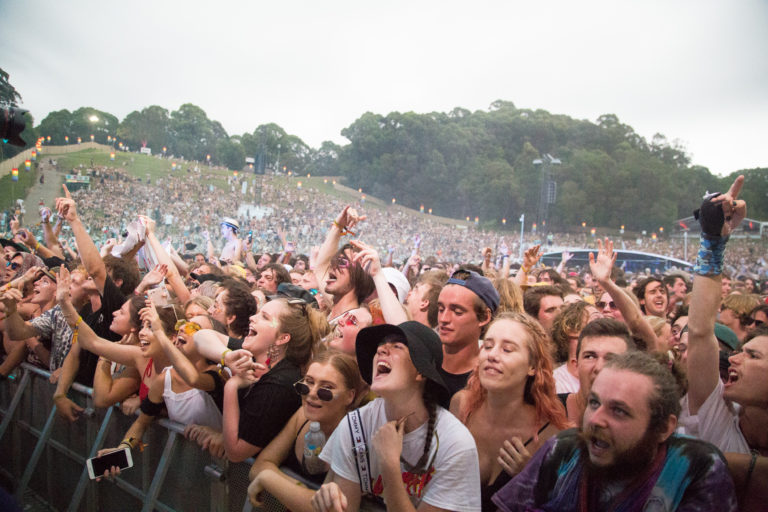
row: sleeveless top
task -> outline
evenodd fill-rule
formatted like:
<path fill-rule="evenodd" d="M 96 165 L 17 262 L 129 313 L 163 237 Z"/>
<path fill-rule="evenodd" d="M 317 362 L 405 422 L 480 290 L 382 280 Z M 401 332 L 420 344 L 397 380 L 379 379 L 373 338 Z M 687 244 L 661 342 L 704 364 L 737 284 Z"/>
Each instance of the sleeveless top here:
<path fill-rule="evenodd" d="M 165 373 L 163 397 L 169 417 L 172 420 L 186 425 L 193 424 L 208 426 L 218 431 L 222 431 L 222 414 L 210 394 L 202 390 L 193 388 L 180 393 L 172 392 L 172 383 L 171 366 L 164 369 Z"/>
<path fill-rule="evenodd" d="M 145 379 L 152 375 L 153 364 L 153 360 L 154 359 L 150 358 L 142 376 L 140 384 L 139 393 L 139 397 L 142 401 L 147 398 L 149 391 L 149 387 L 145 383 Z"/>
<path fill-rule="evenodd" d="M 318 487 L 323 484 L 327 473 L 325 472 L 317 474 L 310 474 L 306 469 L 303 453 L 301 461 L 298 460 L 295 453 L 295 441 L 289 452 L 287 458 L 283 461 L 283 465 L 295 473 L 301 476 L 307 480 L 317 485 Z M 305 421 L 298 430 L 295 440 L 298 439 L 303 427 L 310 421 L 305 419 Z"/>
<path fill-rule="evenodd" d="M 488 511 L 492 512 L 496 511 L 498 507 L 491 501 L 492 496 L 509 482 L 513 478 L 507 472 L 502 469 L 502 470 L 493 482 L 489 484 L 481 486 L 481 497 L 482 511 L 484 512 Z M 544 431 L 551 423 L 548 422 L 542 426 L 537 433 L 537 435 Z M 525 447 L 533 441 L 534 437 L 530 437 L 524 444 Z"/>

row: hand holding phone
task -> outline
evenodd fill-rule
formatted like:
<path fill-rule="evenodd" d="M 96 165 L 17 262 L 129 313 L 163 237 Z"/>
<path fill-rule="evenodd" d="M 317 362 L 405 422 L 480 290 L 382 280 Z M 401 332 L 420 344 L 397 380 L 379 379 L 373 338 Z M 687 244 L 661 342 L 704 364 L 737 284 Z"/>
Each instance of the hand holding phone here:
<path fill-rule="evenodd" d="M 133 466 L 132 455 L 130 449 L 127 447 L 108 452 L 86 460 L 86 464 L 90 479 L 94 479 L 106 476 L 105 473 L 109 473 L 114 466 L 120 470 L 127 469 Z"/>

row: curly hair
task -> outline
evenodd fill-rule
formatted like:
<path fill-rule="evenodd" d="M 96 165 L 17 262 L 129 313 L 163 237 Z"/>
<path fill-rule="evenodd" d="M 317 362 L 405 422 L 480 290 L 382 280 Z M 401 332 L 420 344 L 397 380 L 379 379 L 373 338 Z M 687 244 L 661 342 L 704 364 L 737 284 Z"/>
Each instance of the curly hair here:
<path fill-rule="evenodd" d="M 564 305 L 560 312 L 554 319 L 552 326 L 553 356 L 556 362 L 560 363 L 568 361 L 569 343 L 569 337 L 579 333 L 589 321 L 588 303 L 582 301 L 578 301 Z"/>
<path fill-rule="evenodd" d="M 536 421 L 540 424 L 549 422 L 561 430 L 570 427 L 562 402 L 557 398 L 555 383 L 553 375 L 553 363 L 549 345 L 549 339 L 540 324 L 528 314 L 505 312 L 496 317 L 490 325 L 503 321 L 510 321 L 520 324 L 528 334 L 525 341 L 527 346 L 530 366 L 534 368 L 535 372 L 533 376 L 529 376 L 525 386 L 523 397 L 525 403 L 534 407 L 536 411 Z M 468 398 L 465 409 L 461 411 L 459 419 L 466 424 L 469 418 L 487 400 L 487 392 L 482 386 L 479 376 L 479 363 L 472 372 L 465 389 L 468 393 Z"/>

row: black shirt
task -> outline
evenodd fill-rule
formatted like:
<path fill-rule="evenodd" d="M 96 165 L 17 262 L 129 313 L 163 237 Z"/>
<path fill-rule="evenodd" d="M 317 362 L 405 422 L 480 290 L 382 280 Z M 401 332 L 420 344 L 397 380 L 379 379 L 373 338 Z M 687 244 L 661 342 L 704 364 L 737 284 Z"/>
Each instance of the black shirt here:
<path fill-rule="evenodd" d="M 299 367 L 295 365 L 287 359 L 283 359 L 268 372 L 262 376 L 258 382 L 247 388 L 238 391 L 240 410 L 239 437 L 250 444 L 263 448 L 276 437 L 291 417 L 301 405 L 300 397 L 293 388 L 293 384 L 301 379 L 302 375 Z"/>
<path fill-rule="evenodd" d="M 89 302 L 80 312 L 84 322 L 100 337 L 112 341 L 119 341 L 122 336 L 110 330 L 114 312 L 120 309 L 125 302 L 125 297 L 109 276 L 105 280 L 104 290 L 101 296 L 101 308 L 94 312 Z M 98 362 L 98 355 L 81 348 L 80 355 L 80 365 L 74 381 L 92 388 L 95 370 Z"/>
<path fill-rule="evenodd" d="M 463 390 L 466 385 L 469 377 L 472 371 L 461 374 L 455 374 L 446 372 L 443 368 L 438 368 L 439 372 L 442 378 L 449 390 L 451 398 L 457 391 Z"/>

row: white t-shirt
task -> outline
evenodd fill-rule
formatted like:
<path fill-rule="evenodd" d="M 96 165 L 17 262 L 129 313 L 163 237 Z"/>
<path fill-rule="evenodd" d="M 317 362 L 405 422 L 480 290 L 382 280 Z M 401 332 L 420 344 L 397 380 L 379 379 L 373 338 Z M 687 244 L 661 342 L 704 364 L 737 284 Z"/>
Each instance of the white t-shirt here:
<path fill-rule="evenodd" d="M 171 366 L 164 369 L 165 373 L 163 397 L 170 420 L 186 425 L 196 424 L 210 427 L 218 431 L 222 431 L 222 415 L 215 402 L 209 393 L 195 388 L 179 393 L 173 392 L 172 385 Z"/>
<path fill-rule="evenodd" d="M 556 393 L 560 394 L 563 393 L 578 393 L 580 389 L 580 383 L 579 379 L 571 374 L 567 369 L 567 364 L 563 364 L 554 370 L 553 374 L 556 385 Z"/>
<path fill-rule="evenodd" d="M 689 411 L 688 394 L 681 399 L 681 415 L 678 422 L 684 429 L 685 433 L 713 444 L 723 452 L 731 452 L 747 454 L 751 451 L 739 427 L 739 405 L 728 402 L 723 397 L 724 385 L 719 378 L 716 387 L 701 406 L 696 415 L 691 415 Z"/>
<path fill-rule="evenodd" d="M 438 407 L 428 469 L 425 474 L 415 474 L 407 470 L 401 460 L 401 468 L 404 485 L 414 507 L 418 507 L 422 500 L 428 504 L 448 510 L 473 512 L 481 510 L 479 466 L 478 454 L 473 437 L 463 424 L 445 409 Z M 327 442 L 320 456 L 325 461 L 329 463 L 334 473 L 348 480 L 359 483 L 358 473 L 348 421 L 345 416 Z M 374 495 L 383 496 L 383 490 L 380 466 L 375 452 L 370 445 L 370 440 L 378 429 L 388 421 L 385 414 L 384 399 L 378 398 L 360 409 L 361 418 L 367 440 L 370 460 L 371 487 Z M 422 456 L 427 430 L 427 422 L 404 436 L 402 456 L 412 467 Z"/>

